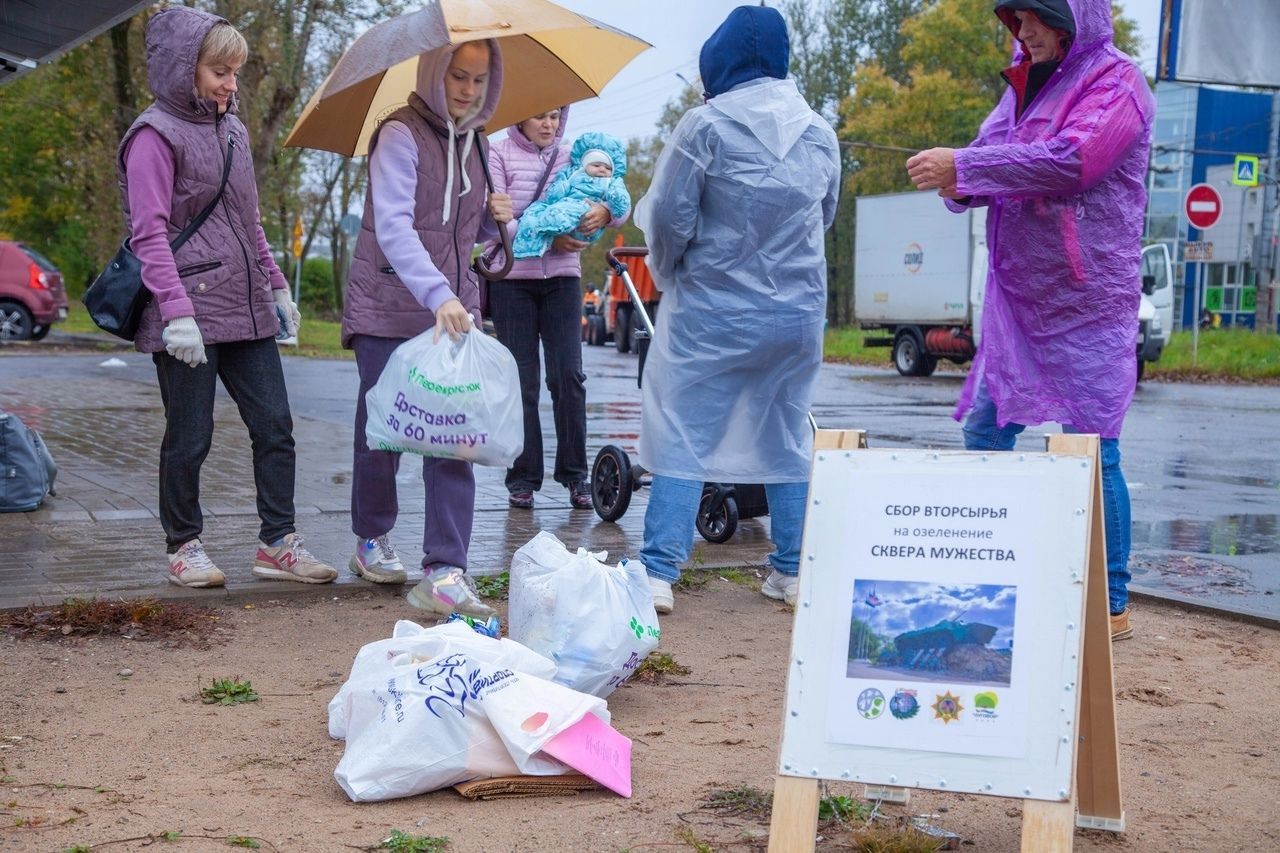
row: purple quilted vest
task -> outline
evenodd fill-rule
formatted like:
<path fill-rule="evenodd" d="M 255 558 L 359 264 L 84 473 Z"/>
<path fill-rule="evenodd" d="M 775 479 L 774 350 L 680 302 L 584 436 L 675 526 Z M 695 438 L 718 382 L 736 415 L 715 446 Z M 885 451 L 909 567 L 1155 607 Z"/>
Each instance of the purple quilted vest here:
<path fill-rule="evenodd" d="M 448 133 L 445 123 L 414 93 L 407 104 L 385 119 L 399 121 L 409 129 L 419 149 L 415 195 L 414 226 L 435 266 L 447 279 L 464 307 L 479 321 L 479 292 L 477 278 L 469 263 L 484 214 L 487 195 L 482 162 L 488 151 L 482 133 L 467 162 L 455 174 L 451 215 L 443 224 L 443 186 L 446 176 Z M 435 314 L 421 306 L 393 270 L 376 240 L 372 194 L 367 190 L 362 223 L 350 269 L 342 324 L 342 344 L 349 348 L 354 334 L 400 339 L 416 336 L 435 324 Z M 468 175 L 472 190 L 461 198 L 463 167 Z M 464 137 L 458 136 L 455 157 L 461 160 Z"/>
<path fill-rule="evenodd" d="M 123 152 L 135 132 L 148 125 L 162 136 L 174 153 L 175 180 L 168 225 L 170 243 L 218 193 L 229 137 L 234 147 L 231 169 L 221 202 L 199 229 L 174 255 L 179 275 L 194 307 L 196 320 L 206 345 L 273 337 L 278 329 L 269 277 L 257 259 L 258 197 L 246 127 L 234 114 L 236 102 L 219 118 L 214 102 L 197 99 L 194 89 L 195 68 L 200 44 L 210 28 L 225 19 L 186 7 L 172 7 L 159 11 L 147 26 L 148 80 L 157 100 L 137 118 L 122 140 L 117 156 L 118 181 L 123 196 L 126 228 L 130 218 Z M 156 352 L 165 349 L 160 335 L 165 325 L 154 300 L 145 311 L 134 342 L 140 352 Z"/>

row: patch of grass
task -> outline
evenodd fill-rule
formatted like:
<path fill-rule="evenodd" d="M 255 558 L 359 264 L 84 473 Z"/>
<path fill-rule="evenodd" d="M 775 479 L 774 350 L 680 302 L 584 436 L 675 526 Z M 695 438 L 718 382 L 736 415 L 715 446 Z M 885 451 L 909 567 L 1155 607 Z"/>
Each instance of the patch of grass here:
<path fill-rule="evenodd" d="M 1260 333 L 1242 328 L 1200 329 L 1196 358 L 1192 358 L 1193 334 L 1189 331 L 1178 331 L 1173 334 L 1159 361 L 1146 364 L 1146 377 L 1157 380 L 1235 382 L 1271 384 L 1280 383 L 1280 338 L 1273 334 Z"/>
<path fill-rule="evenodd" d="M 476 576 L 474 580 L 477 591 L 483 598 L 506 600 L 508 596 L 510 580 L 510 574 L 507 570 L 495 575 Z"/>
<path fill-rule="evenodd" d="M 447 849 L 450 842 L 449 838 L 445 837 L 412 835 L 396 830 L 392 830 L 389 836 L 383 840 L 379 846 L 373 849 L 396 851 L 394 853 L 438 853 Z"/>
<path fill-rule="evenodd" d="M 200 688 L 201 701 L 205 704 L 234 705 L 260 701 L 260 698 L 253 689 L 249 681 L 241 681 L 237 678 L 228 678 L 214 679 L 209 686 Z"/>
<path fill-rule="evenodd" d="M 692 828 L 688 827 L 683 827 L 675 832 L 677 838 L 682 841 L 698 853 L 715 853 L 714 848 L 708 843 L 698 838 Z"/>
<path fill-rule="evenodd" d="M 681 676 L 690 674 L 692 670 L 688 667 L 678 663 L 670 653 L 654 651 L 638 666 L 630 680 L 651 683 L 663 683 L 668 676 Z"/>
<path fill-rule="evenodd" d="M 64 849 L 63 853 L 92 853 L 92 849 L 91 845 L 76 845 Z"/>
<path fill-rule="evenodd" d="M 123 599 L 115 601 L 69 598 L 60 605 L 28 608 L 20 612 L 0 615 L 0 629 L 19 638 L 59 639 L 69 636 L 93 636 L 118 635 L 137 640 L 165 640 L 206 649 L 218 626 L 218 616 L 212 609 L 178 601 L 159 602 L 153 599 Z"/>
<path fill-rule="evenodd" d="M 292 354 L 308 357 L 340 359 L 350 359 L 354 357 L 353 351 L 343 349 L 341 345 L 341 323 L 322 319 L 309 315 L 304 315 L 300 331 L 298 347 L 281 347 L 281 353 L 285 355 Z"/>
<path fill-rule="evenodd" d="M 754 587 L 758 585 L 760 580 L 752 571 L 746 569 L 734 567 L 717 569 L 715 573 L 729 582 L 748 587 Z"/>
<path fill-rule="evenodd" d="M 723 816 L 737 817 L 742 816 L 761 821 L 769 821 L 772 805 L 772 793 L 752 786 L 741 785 L 731 789 L 714 789 L 707 794 L 700 808 L 717 812 Z"/>
<path fill-rule="evenodd" d="M 760 579 L 752 569 L 738 567 L 708 568 L 694 567 L 691 561 L 690 567 L 683 571 L 679 580 L 672 585 L 674 589 L 687 592 L 704 586 L 713 579 L 718 577 L 733 583 L 749 587 L 758 587 Z"/>
<path fill-rule="evenodd" d="M 820 798 L 818 816 L 820 822 L 831 821 L 846 823 L 853 821 L 865 822 L 870 818 L 872 810 L 868 804 L 859 800 L 855 800 L 847 796 L 829 795 Z"/>
<path fill-rule="evenodd" d="M 850 837 L 850 849 L 859 853 L 936 853 L 946 844 L 944 840 L 930 836 L 909 826 L 902 828 L 876 823 L 872 823 L 853 832 Z"/>
<path fill-rule="evenodd" d="M 1200 329 L 1196 358 L 1192 359 L 1192 331 L 1186 330 L 1174 331 L 1159 361 L 1147 364 L 1144 371 L 1148 379 L 1169 381 L 1280 384 L 1280 338 L 1273 334 L 1260 333 L 1244 328 Z M 883 367 L 891 367 L 891 347 L 866 347 L 865 339 L 879 337 L 881 333 L 849 326 L 827 329 L 824 338 L 824 361 Z M 944 370 L 966 370 L 967 366 L 954 366 L 943 359 L 938 368 Z"/>
<path fill-rule="evenodd" d="M 250 849 L 261 849 L 261 844 L 253 838 L 245 836 L 229 836 L 226 840 L 228 845 Z"/>
<path fill-rule="evenodd" d="M 182 835 L 182 831 L 171 830 L 160 833 L 155 836 L 161 840 L 169 842 L 178 841 Z"/>
<path fill-rule="evenodd" d="M 891 367 L 891 347 L 868 347 L 864 342 L 869 337 L 884 337 L 883 333 L 876 331 L 868 331 L 852 326 L 827 328 L 824 337 L 824 361 L 882 367 Z"/>
<path fill-rule="evenodd" d="M 710 581 L 713 576 L 712 572 L 705 570 L 691 567 L 683 571 L 680 577 L 676 582 L 672 584 L 673 589 L 687 591 L 701 587 Z"/>

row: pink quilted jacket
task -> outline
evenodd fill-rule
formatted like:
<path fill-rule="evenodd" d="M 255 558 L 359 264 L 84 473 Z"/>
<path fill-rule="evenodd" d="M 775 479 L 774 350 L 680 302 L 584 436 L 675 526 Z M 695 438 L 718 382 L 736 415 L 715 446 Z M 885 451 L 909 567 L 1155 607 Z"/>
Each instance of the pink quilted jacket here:
<path fill-rule="evenodd" d="M 507 193 L 511 195 L 516 218 L 509 224 L 509 232 L 513 238 L 518 226 L 518 218 L 534 200 L 533 195 L 539 181 L 549 162 L 554 159 L 547 187 L 561 169 L 569 163 L 569 148 L 562 144 L 569 111 L 567 106 L 561 108 L 561 120 L 554 142 L 541 151 L 515 126 L 508 128 L 506 137 L 493 143 L 490 148 L 489 163 L 496 193 Z M 552 249 L 539 258 L 516 259 L 507 279 L 529 280 L 565 276 L 581 277 L 579 253 L 565 252 Z M 496 245 L 490 242 L 485 249 L 486 253 L 493 251 Z M 624 220 L 610 222 L 609 227 L 618 227 Z"/>

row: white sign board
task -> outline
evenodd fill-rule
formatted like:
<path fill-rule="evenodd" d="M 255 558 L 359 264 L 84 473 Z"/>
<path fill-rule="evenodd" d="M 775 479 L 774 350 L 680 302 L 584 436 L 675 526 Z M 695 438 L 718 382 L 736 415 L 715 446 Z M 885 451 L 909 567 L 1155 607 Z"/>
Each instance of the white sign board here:
<path fill-rule="evenodd" d="M 815 453 L 787 696 L 780 774 L 1051 800 L 1066 800 L 1071 789 L 1089 525 L 1094 471 L 1092 458 L 1035 453 L 971 453 L 912 450 L 820 450 Z"/>

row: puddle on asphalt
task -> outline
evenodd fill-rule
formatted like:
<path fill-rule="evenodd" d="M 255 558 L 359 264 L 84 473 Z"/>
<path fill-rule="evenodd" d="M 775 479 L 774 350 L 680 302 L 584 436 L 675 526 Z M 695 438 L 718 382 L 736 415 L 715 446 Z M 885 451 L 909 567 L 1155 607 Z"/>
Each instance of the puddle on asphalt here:
<path fill-rule="evenodd" d="M 1162 558 L 1146 556 L 1135 556 L 1129 561 L 1134 583 L 1141 585 L 1155 581 L 1173 591 L 1187 595 L 1202 596 L 1216 594 L 1232 594 L 1241 595 L 1257 592 L 1249 582 L 1249 574 L 1244 570 L 1212 560 L 1190 556 L 1173 556 Z"/>
<path fill-rule="evenodd" d="M 1179 479 L 1272 489 L 1280 489 L 1280 481 L 1273 477 L 1255 477 L 1224 474 L 1206 470 L 1201 467 L 1192 468 L 1186 460 L 1180 459 L 1167 460 L 1163 472 L 1168 476 Z M 1168 487 L 1178 489 L 1187 487 L 1169 483 Z"/>
<path fill-rule="evenodd" d="M 1236 556 L 1280 552 L 1280 516 L 1243 514 L 1222 516 L 1206 519 L 1180 519 L 1150 523 L 1134 523 L 1132 530 L 1132 544 L 1149 548 L 1229 556 Z"/>

